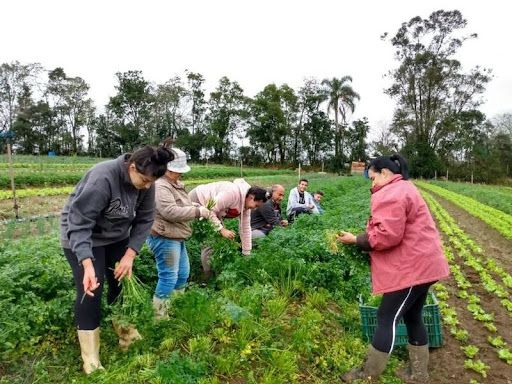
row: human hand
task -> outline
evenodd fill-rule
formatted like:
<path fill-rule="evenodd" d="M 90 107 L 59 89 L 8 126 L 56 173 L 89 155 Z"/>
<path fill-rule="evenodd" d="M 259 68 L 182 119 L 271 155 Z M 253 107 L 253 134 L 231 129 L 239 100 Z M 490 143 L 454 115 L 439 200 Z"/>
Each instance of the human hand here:
<path fill-rule="evenodd" d="M 280 222 L 281 226 L 285 227 L 289 225 L 287 224 L 289 224 L 287 220 L 281 220 Z"/>
<path fill-rule="evenodd" d="M 228 239 L 233 240 L 235 237 L 235 232 L 232 231 L 225 228 L 222 228 L 220 231 L 221 236 L 222 236 Z"/>
<path fill-rule="evenodd" d="M 308 207 L 311 211 L 312 210 L 315 208 L 315 205 L 313 204 L 309 204 Z"/>
<path fill-rule="evenodd" d="M 336 239 L 340 242 L 344 244 L 356 244 L 356 241 L 357 239 L 355 235 L 349 232 L 347 232 L 341 231 L 338 235 Z"/>
<path fill-rule="evenodd" d="M 132 272 L 133 262 L 137 253 L 131 248 L 127 248 L 126 252 L 117 265 L 114 271 L 114 277 L 120 282 L 126 275 L 131 279 Z"/>
<path fill-rule="evenodd" d="M 201 217 L 205 219 L 208 219 L 210 216 L 211 212 L 205 207 L 201 206 L 200 208 L 199 206 L 200 216 Z"/>
<path fill-rule="evenodd" d="M 97 281 L 96 273 L 94 267 L 90 258 L 89 258 L 82 261 L 82 263 L 84 270 L 83 285 L 84 293 L 89 296 L 94 297 L 93 291 L 101 285 Z"/>

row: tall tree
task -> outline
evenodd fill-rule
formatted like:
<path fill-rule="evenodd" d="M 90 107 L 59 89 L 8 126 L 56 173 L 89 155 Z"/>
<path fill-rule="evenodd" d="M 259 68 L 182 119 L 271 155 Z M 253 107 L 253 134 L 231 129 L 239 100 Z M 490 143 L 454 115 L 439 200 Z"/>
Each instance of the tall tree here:
<path fill-rule="evenodd" d="M 214 148 L 214 161 L 224 162 L 228 160 L 229 152 L 233 144 L 233 137 L 236 131 L 240 129 L 242 119 L 246 117 L 247 113 L 246 108 L 246 99 L 240 86 L 236 81 L 232 82 L 226 77 L 222 77 L 219 81 L 219 85 L 210 95 L 208 121 L 209 128 L 207 136 L 207 143 Z"/>
<path fill-rule="evenodd" d="M 154 101 L 154 95 L 151 85 L 143 76 L 142 71 L 129 71 L 121 73 L 115 73 L 119 84 L 116 86 L 117 94 L 111 97 L 107 107 L 113 114 L 116 118 L 116 128 L 120 142 L 124 151 L 129 150 L 142 144 L 155 143 L 159 141 L 155 131 L 150 123 L 152 108 Z"/>
<path fill-rule="evenodd" d="M 507 134 L 511 136 L 512 136 L 512 113 L 503 113 L 505 114 L 498 115 L 493 118 L 492 121 L 495 127 L 497 128 L 498 132 Z"/>
<path fill-rule="evenodd" d="M 397 101 L 393 124 L 394 130 L 404 146 L 404 152 L 414 164 L 424 163 L 433 165 L 422 169 L 420 174 L 412 167 L 413 175 L 422 176 L 432 176 L 438 162 L 436 153 L 442 140 L 458 124 L 452 124 L 463 111 L 476 110 L 481 101 L 478 97 L 484 90 L 490 78 L 490 71 L 476 67 L 468 73 L 463 73 L 461 63 L 453 57 L 466 40 L 476 37 L 476 34 L 461 36 L 458 31 L 466 27 L 467 23 L 458 10 L 450 11 L 439 10 L 432 13 L 427 20 L 418 16 L 403 24 L 391 41 L 395 51 L 395 57 L 400 63 L 399 67 L 388 73 L 393 83 L 385 92 Z"/>
<path fill-rule="evenodd" d="M 10 63 L 3 63 L 0 67 L 0 132 L 12 129 L 19 107 L 19 98 L 27 89 L 31 89 L 37 82 L 37 77 L 42 70 L 40 63 L 21 64 L 17 61 Z"/>
<path fill-rule="evenodd" d="M 92 99 L 87 97 L 90 87 L 81 77 L 68 77 L 62 68 L 57 68 L 49 72 L 49 81 L 47 89 L 47 93 L 52 95 L 53 102 L 52 106 L 59 118 L 59 122 L 62 128 L 61 136 L 68 135 L 71 141 L 70 145 L 72 154 L 77 154 L 82 148 L 82 136 L 80 132 L 82 128 L 86 127 L 88 121 L 94 109 Z"/>
<path fill-rule="evenodd" d="M 175 76 L 163 84 L 157 86 L 155 97 L 154 112 L 154 119 L 157 131 L 157 135 L 161 138 L 170 137 L 175 139 L 179 131 L 187 126 L 187 122 L 184 110 L 184 103 L 187 95 L 187 91 L 182 82 L 180 76 Z"/>
<path fill-rule="evenodd" d="M 206 103 L 204 89 L 204 78 L 201 74 L 187 71 L 188 95 L 187 94 L 190 107 L 190 126 L 187 128 L 181 129 L 178 135 L 177 144 L 181 145 L 189 154 L 193 161 L 198 161 L 201 157 L 201 152 L 204 148 L 205 139 L 206 139 L 204 123 L 206 110 Z"/>
<path fill-rule="evenodd" d="M 348 112 L 354 112 L 355 108 L 355 101 L 361 99 L 359 95 L 352 87 L 349 83 L 353 81 L 351 76 L 344 76 L 340 78 L 325 79 L 321 82 L 326 88 L 328 96 L 328 103 L 327 112 L 334 110 L 335 120 L 335 158 L 343 157 L 344 141 L 344 132 L 347 122 Z M 340 124 L 339 119 L 340 115 L 341 117 L 342 124 Z"/>
<path fill-rule="evenodd" d="M 287 120 L 282 106 L 281 99 L 282 95 L 279 88 L 274 84 L 269 84 L 260 92 L 255 97 L 251 103 L 251 117 L 250 126 L 247 133 L 250 139 L 251 144 L 260 148 L 266 157 L 266 161 L 276 163 L 284 160 L 282 137 L 287 135 Z M 278 161 L 278 155 L 282 156 Z"/>
<path fill-rule="evenodd" d="M 127 149 L 122 147 L 122 140 L 120 140 L 118 131 L 112 113 L 107 109 L 104 114 L 101 114 L 93 120 L 94 129 L 96 136 L 94 151 L 94 155 L 101 157 L 113 157 L 117 156 Z"/>
<path fill-rule="evenodd" d="M 298 92 L 298 103 L 297 122 L 292 129 L 292 153 L 291 157 L 293 162 L 296 166 L 301 159 L 301 154 L 302 150 L 308 153 L 309 162 L 314 163 L 321 158 L 325 158 L 326 153 L 330 151 L 332 144 L 331 122 L 325 113 L 320 110 L 320 106 L 328 97 L 326 91 L 320 84 L 317 79 L 311 78 L 305 80 L 303 85 Z"/>
<path fill-rule="evenodd" d="M 347 145 L 349 153 L 349 159 L 355 161 L 365 161 L 367 158 L 367 147 L 366 138 L 370 128 L 367 118 L 366 117 L 352 122 L 352 126 L 347 132 Z"/>

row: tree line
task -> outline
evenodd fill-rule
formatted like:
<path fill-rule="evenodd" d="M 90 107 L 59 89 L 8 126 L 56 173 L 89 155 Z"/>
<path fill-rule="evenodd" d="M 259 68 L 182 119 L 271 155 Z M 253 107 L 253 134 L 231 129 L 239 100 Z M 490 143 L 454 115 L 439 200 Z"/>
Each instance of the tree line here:
<path fill-rule="evenodd" d="M 38 63 L 5 63 L 0 66 L 0 130 L 14 132 L 16 148 L 19 153 L 44 153 L 73 154 L 112 157 L 143 144 L 156 144 L 169 137 L 188 152 L 193 161 L 227 162 L 237 160 L 256 165 L 268 163 L 295 166 L 300 163 L 315 166 L 325 163 L 329 169 L 340 171 L 345 163 L 355 160 L 363 161 L 373 156 L 399 151 L 409 160 L 413 176 L 429 177 L 449 171 L 454 177 L 467 178 L 470 174 L 478 181 L 492 181 L 512 175 L 512 114 L 506 114 L 489 119 L 479 110 L 486 86 L 493 77 L 490 69 L 478 67 L 465 71 L 456 54 L 464 44 L 478 35 L 464 33 L 467 23 L 459 11 L 434 11 L 426 20 L 418 16 L 403 23 L 394 36 L 383 35 L 393 48 L 397 65 L 386 74 L 390 85 L 384 92 L 396 101 L 392 123 L 381 130 L 379 137 L 370 143 L 367 139 L 370 128 L 367 118 L 352 120 L 351 116 L 361 96 L 353 89 L 350 75 L 325 79 L 307 78 L 297 90 L 285 84 L 269 84 L 254 96 L 248 97 L 239 83 L 223 76 L 210 94 L 205 91 L 205 79 L 201 74 L 188 71 L 161 84 L 152 83 L 138 70 L 116 73 L 115 93 L 100 111 L 88 95 L 89 85 L 83 78 L 70 76 L 61 68 L 46 70 Z"/>

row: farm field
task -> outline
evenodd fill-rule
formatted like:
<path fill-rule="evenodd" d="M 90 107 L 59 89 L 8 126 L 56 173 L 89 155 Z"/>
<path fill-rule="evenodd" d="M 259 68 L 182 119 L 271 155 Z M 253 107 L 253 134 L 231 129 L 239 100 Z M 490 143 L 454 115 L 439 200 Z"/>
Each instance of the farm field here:
<path fill-rule="evenodd" d="M 94 164 L 102 160 L 97 158 L 71 157 L 66 158 L 25 156 L 21 155 L 14 157 L 13 164 L 15 175 L 16 191 L 21 218 L 59 213 L 68 195 L 86 171 Z M 234 179 L 241 175 L 254 185 L 268 186 L 276 182 L 285 183 L 296 179 L 296 172 L 292 170 L 264 168 L 241 167 L 218 165 L 192 165 L 192 171 L 184 175 L 183 179 L 189 188 L 203 183 L 217 180 Z M 6 156 L 0 156 L 0 221 L 16 218 L 13 210 L 12 194 Z M 317 178 L 323 176 L 316 173 L 303 175 L 309 178 Z"/>
<path fill-rule="evenodd" d="M 478 184 L 459 183 L 442 181 L 430 181 L 430 183 L 474 199 L 482 203 L 503 211 L 508 214 L 512 214 L 512 188 L 503 186 L 499 186 Z"/>
<path fill-rule="evenodd" d="M 102 321 L 101 358 L 106 370 L 87 377 L 82 373 L 78 346 L 72 319 L 73 292 L 70 268 L 64 258 L 57 238 L 58 218 L 52 218 L 4 226 L 0 246 L 0 282 L 4 288 L 0 294 L 0 383 L 198 383 L 202 384 L 285 383 L 339 383 L 341 374 L 363 361 L 367 344 L 361 337 L 358 299 L 370 300 L 369 269 L 366 255 L 348 246 L 332 247 L 328 236 L 335 230 L 363 231 L 369 212 L 369 181 L 364 178 L 309 174 L 310 190 L 322 189 L 326 194 L 323 203 L 326 213 L 320 216 L 301 216 L 291 227 L 277 229 L 259 243 L 250 258 L 240 257 L 236 246 L 220 238 L 215 241 L 213 265 L 216 275 L 206 288 L 199 287 L 200 245 L 194 237 L 187 243 L 191 260 L 191 281 L 186 293 L 173 301 L 170 321 L 137 323 L 144 338 L 125 353 L 119 350 L 107 307 Z M 431 349 L 431 383 L 512 383 L 512 301 L 512 279 L 511 238 L 456 204 L 424 183 L 418 183 L 443 236 L 445 253 L 450 261 L 452 277 L 435 285 L 435 290 L 443 320 L 443 347 Z M 23 216 L 56 215 L 67 197 L 65 193 L 51 196 L 28 196 L 21 199 Z M 156 283 L 154 262 L 149 251 L 145 248 L 136 261 L 134 272 L 152 291 Z M 287 191 L 297 183 L 297 174 L 248 174 L 249 183 L 265 186 L 278 182 L 285 184 Z M 405 348 L 397 348 L 380 383 L 401 383 L 393 372 L 405 361 Z M 0 199 L 0 215 L 11 219 L 12 202 Z M 206 180 L 191 178 L 186 181 L 190 188 Z M 508 214 L 501 210 L 500 217 L 506 220 Z M 227 172 L 225 179 L 236 177 Z"/>

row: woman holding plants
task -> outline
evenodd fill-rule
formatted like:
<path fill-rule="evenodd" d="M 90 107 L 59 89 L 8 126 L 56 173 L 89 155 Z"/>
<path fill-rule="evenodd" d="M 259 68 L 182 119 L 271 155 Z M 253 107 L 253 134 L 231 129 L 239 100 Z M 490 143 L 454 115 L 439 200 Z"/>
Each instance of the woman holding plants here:
<path fill-rule="evenodd" d="M 154 207 L 154 181 L 165 173 L 167 163 L 173 159 L 173 155 L 167 148 L 146 146 L 130 154 L 121 155 L 116 159 L 103 162 L 96 165 L 87 172 L 72 192 L 61 214 L 61 243 L 66 257 L 71 267 L 77 292 L 75 304 L 75 322 L 77 327 L 84 372 L 88 374 L 102 367 L 99 358 L 99 328 L 101 315 L 100 308 L 104 280 L 106 279 L 109 287 L 107 299 L 108 304 L 112 304 L 122 290 L 119 281 L 125 277 L 131 277 L 133 261 L 147 236 L 153 223 Z M 120 338 L 120 346 L 126 349 L 134 340 L 142 338 L 134 327 L 124 327 L 113 325 Z"/>
<path fill-rule="evenodd" d="M 242 178 L 236 179 L 232 182 L 226 181 L 216 182 L 197 186 L 189 194 L 191 201 L 198 204 L 203 207 L 207 207 L 212 201 L 214 205 L 211 210 L 210 220 L 215 228 L 222 237 L 232 240 L 235 240 L 235 232 L 225 228 L 223 222 L 224 218 L 239 218 L 239 232 L 242 248 L 242 254 L 249 255 L 252 249 L 251 226 L 251 210 L 259 207 L 266 202 L 270 195 L 265 189 L 258 187 L 252 187 Z M 209 260 L 212 252 L 212 248 L 208 247 L 201 250 L 201 260 L 204 274 L 207 279 L 211 276 L 211 269 Z"/>
<path fill-rule="evenodd" d="M 406 326 L 409 340 L 408 346 L 410 362 L 409 368 L 398 374 L 404 381 L 426 382 L 429 377 L 427 368 L 429 359 L 428 338 L 422 319 L 422 310 L 425 303 L 429 287 L 437 281 L 448 277 L 449 273 L 448 265 L 443 253 L 438 231 L 426 204 L 414 185 L 408 179 L 408 169 L 405 160 L 399 155 L 379 157 L 371 161 L 368 173 L 372 181 L 371 196 L 371 215 L 365 232 L 356 236 L 347 232 L 341 232 L 337 240 L 345 244 L 355 244 L 370 253 L 373 294 L 384 294 L 377 313 L 377 327 L 364 366 L 347 373 L 341 377 L 346 383 L 357 379 L 376 378 L 384 371 L 394 346 L 396 324 L 403 318 Z"/>
<path fill-rule="evenodd" d="M 192 233 L 190 222 L 194 219 L 201 217 L 207 219 L 211 212 L 205 207 L 192 204 L 183 184 L 180 180 L 182 174 L 190 171 L 190 167 L 187 165 L 186 154 L 178 148 L 171 148 L 175 159 L 168 163 L 165 175 L 156 181 L 155 185 L 156 215 L 147 243 L 155 256 L 158 274 L 158 281 L 153 299 L 153 306 L 156 319 L 167 318 L 167 302 L 173 292 L 183 292 L 190 273 L 190 266 L 185 241 Z"/>

